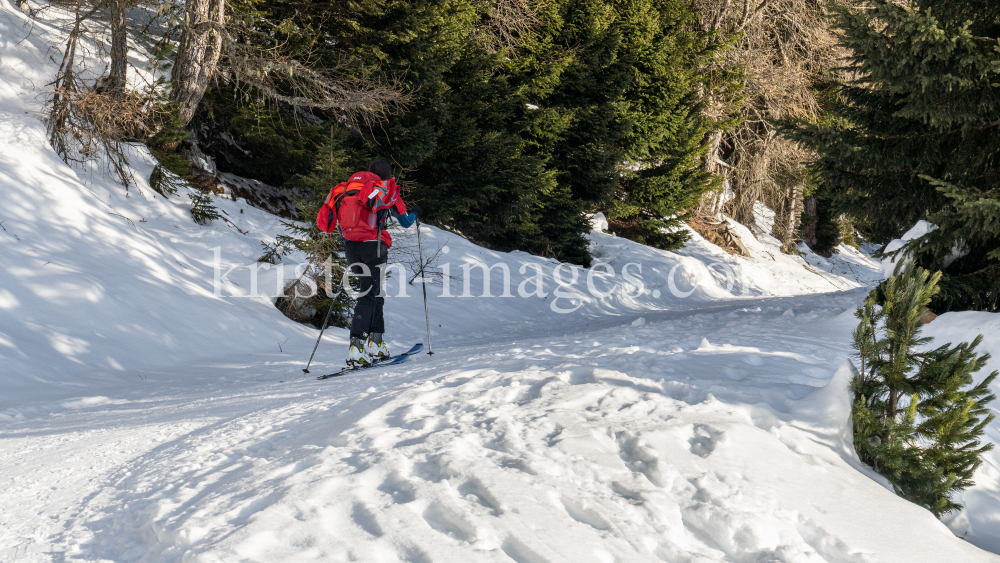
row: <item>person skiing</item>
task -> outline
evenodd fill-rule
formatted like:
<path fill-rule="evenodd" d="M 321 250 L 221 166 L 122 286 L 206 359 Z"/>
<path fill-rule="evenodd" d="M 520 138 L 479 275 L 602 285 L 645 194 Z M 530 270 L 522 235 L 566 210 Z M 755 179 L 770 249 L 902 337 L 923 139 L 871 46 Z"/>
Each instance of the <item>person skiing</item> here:
<path fill-rule="evenodd" d="M 351 272 L 360 281 L 360 289 L 352 319 L 349 350 L 347 364 L 353 367 L 370 365 L 391 356 L 383 339 L 385 328 L 383 313 L 384 299 L 381 286 L 383 272 L 388 260 L 388 251 L 392 244 L 392 238 L 385 228 L 387 219 L 392 216 L 404 228 L 410 228 L 422 214 L 421 206 L 414 204 L 409 212 L 401 197 L 389 164 L 383 160 L 374 160 L 366 171 L 360 171 L 352 175 L 348 181 L 337 185 L 329 194 L 317 217 L 317 226 L 324 232 L 330 233 L 336 228 L 345 241 L 345 256 Z"/>

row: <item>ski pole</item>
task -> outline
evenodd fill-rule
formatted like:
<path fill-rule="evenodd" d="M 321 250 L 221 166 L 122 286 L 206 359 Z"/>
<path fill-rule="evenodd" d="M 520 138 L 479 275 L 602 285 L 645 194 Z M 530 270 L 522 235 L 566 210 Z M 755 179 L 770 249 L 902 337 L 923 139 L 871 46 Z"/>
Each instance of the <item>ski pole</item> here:
<path fill-rule="evenodd" d="M 333 298 L 323 323 L 322 328 L 309 360 L 305 369 L 303 369 L 304 373 L 308 374 L 310 373 L 309 368 L 326 328 L 336 300 L 343 291 L 343 286 Z"/>
<path fill-rule="evenodd" d="M 426 288 L 426 283 L 424 273 L 424 264 L 422 254 L 422 250 L 420 230 L 420 221 L 418 217 L 416 222 L 418 239 L 418 250 L 421 268 L 420 270 L 425 312 L 425 316 L 427 329 L 428 351 L 428 356 L 433 354 L 431 343 L 429 319 Z"/>

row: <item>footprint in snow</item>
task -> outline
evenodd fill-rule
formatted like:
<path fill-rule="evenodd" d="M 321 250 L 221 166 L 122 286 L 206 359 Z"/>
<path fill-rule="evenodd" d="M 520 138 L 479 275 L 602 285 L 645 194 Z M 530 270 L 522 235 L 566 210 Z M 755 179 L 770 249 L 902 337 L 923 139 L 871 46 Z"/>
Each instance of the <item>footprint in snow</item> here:
<path fill-rule="evenodd" d="M 703 458 L 707 458 L 714 450 L 719 442 L 721 442 L 724 436 L 724 432 L 715 429 L 708 425 L 695 424 L 692 428 L 693 435 L 688 441 L 690 445 L 690 452 Z"/>

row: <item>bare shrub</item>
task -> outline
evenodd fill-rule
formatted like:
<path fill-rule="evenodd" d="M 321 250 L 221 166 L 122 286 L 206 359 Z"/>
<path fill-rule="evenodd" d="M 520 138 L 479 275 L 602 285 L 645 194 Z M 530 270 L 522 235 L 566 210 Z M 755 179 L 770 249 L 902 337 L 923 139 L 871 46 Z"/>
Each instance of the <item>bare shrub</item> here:
<path fill-rule="evenodd" d="M 157 132 L 158 123 L 170 121 L 171 107 L 163 101 L 166 83 L 157 79 L 175 33 L 180 30 L 180 47 L 174 62 L 171 101 L 176 103 L 181 127 L 190 120 L 210 81 L 234 82 L 253 98 L 266 98 L 300 108 L 328 110 L 346 125 L 375 124 L 403 106 L 406 97 L 395 83 L 385 84 L 367 77 L 351 77 L 343 66 L 323 66 L 318 51 L 289 55 L 285 44 L 275 44 L 271 37 L 240 18 L 225 17 L 225 0 L 188 0 L 178 15 L 179 2 L 156 2 L 142 5 L 152 17 L 141 33 L 168 22 L 167 27 L 156 28 L 161 35 L 154 47 L 148 69 L 154 81 L 139 88 L 126 87 L 127 36 L 125 11 L 137 5 L 127 0 L 52 0 L 45 8 L 65 10 L 72 16 L 58 74 L 48 86 L 46 109 L 50 143 L 65 162 L 80 164 L 104 156 L 113 175 L 127 188 L 134 183 L 129 163 L 130 143 L 144 142 Z M 111 57 L 107 68 L 88 68 L 88 61 L 104 61 Z M 276 29 L 280 23 L 263 21 Z M 137 78 L 144 79 L 145 73 L 136 73 Z M 207 191 L 214 186 L 198 186 Z"/>
<path fill-rule="evenodd" d="M 436 247 L 424 246 L 422 254 L 424 258 L 421 262 L 421 250 L 418 246 L 417 236 L 414 228 L 405 230 L 397 227 L 390 227 L 390 233 L 393 237 L 393 245 L 390 251 L 390 263 L 399 263 L 405 267 L 408 278 L 405 282 L 411 285 L 415 283 L 421 283 L 421 276 L 424 283 L 441 283 L 450 282 L 451 278 L 445 279 L 443 272 L 439 268 L 439 263 L 442 252 L 442 247 Z"/>
<path fill-rule="evenodd" d="M 815 94 L 832 80 L 845 55 L 825 19 L 829 6 L 843 0 L 742 0 L 697 0 L 703 29 L 739 34 L 733 45 L 716 64 L 724 69 L 743 68 L 743 99 L 717 100 L 712 110 L 720 114 L 737 116 L 741 121 L 733 130 L 718 134 L 716 149 L 708 164 L 718 166 L 714 161 L 722 161 L 725 165 L 714 170 L 730 179 L 731 190 L 725 197 L 703 200 L 701 214 L 723 212 L 751 228 L 756 227 L 753 212 L 754 202 L 761 201 L 776 211 L 773 235 L 780 239 L 786 252 L 792 251 L 802 208 L 802 194 L 805 182 L 804 164 L 814 156 L 801 146 L 777 135 L 774 121 L 789 118 L 817 119 L 821 110 Z"/>
<path fill-rule="evenodd" d="M 489 52 L 495 52 L 518 45 L 522 37 L 538 24 L 537 11 L 541 6 L 539 2 L 531 0 L 478 0 L 479 10 L 484 13 L 484 17 L 476 30 L 477 40 Z"/>
<path fill-rule="evenodd" d="M 342 124 L 355 127 L 358 123 L 370 125 L 383 120 L 390 114 L 402 108 L 407 98 L 396 83 L 385 83 L 370 77 L 355 77 L 348 74 L 343 66 L 323 67 L 314 64 L 313 54 L 290 56 L 283 52 L 282 46 L 260 47 L 261 41 L 256 41 L 258 33 L 242 23 L 232 21 L 223 35 L 223 47 L 226 55 L 220 66 L 220 79 L 224 82 L 231 81 L 238 86 L 243 86 L 247 95 L 258 93 L 272 100 L 285 103 L 293 107 L 334 111 Z"/>
<path fill-rule="evenodd" d="M 128 188 L 134 181 L 128 162 L 129 144 L 143 139 L 156 117 L 157 109 L 145 93 L 108 89 L 102 81 L 93 77 L 86 65 L 85 48 L 94 44 L 92 40 L 99 31 L 91 27 L 93 15 L 104 8 L 103 4 L 90 5 L 80 0 L 71 5 L 74 17 L 55 79 L 48 84 L 47 125 L 50 144 L 65 162 L 81 164 L 105 157 L 110 172 Z"/>
<path fill-rule="evenodd" d="M 343 124 L 350 126 L 360 123 L 373 124 L 401 108 L 407 98 L 396 83 L 385 83 L 367 76 L 354 76 L 347 72 L 346 65 L 320 65 L 321 56 L 318 46 L 304 52 L 290 50 L 288 45 L 275 39 L 275 35 L 260 29 L 279 29 L 283 22 L 274 22 L 258 15 L 253 18 L 225 15 L 225 0 L 187 0 L 186 19 L 180 23 L 181 32 L 180 47 L 177 55 L 172 100 L 178 104 L 181 121 L 186 125 L 192 118 L 210 81 L 235 84 L 249 99 L 265 98 L 294 107 L 332 111 Z"/>
<path fill-rule="evenodd" d="M 706 214 L 699 214 L 691 217 L 688 221 L 689 226 L 709 242 L 717 245 L 729 254 L 745 256 L 750 256 L 749 252 L 737 234 L 733 232 L 726 220 Z"/>

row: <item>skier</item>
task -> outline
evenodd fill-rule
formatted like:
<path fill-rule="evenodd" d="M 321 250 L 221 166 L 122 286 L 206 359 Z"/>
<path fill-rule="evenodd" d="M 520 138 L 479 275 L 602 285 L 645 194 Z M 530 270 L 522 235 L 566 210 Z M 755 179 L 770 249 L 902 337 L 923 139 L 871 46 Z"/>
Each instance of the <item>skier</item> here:
<path fill-rule="evenodd" d="M 316 220 L 321 231 L 332 232 L 335 226 L 345 241 L 345 254 L 352 273 L 358 277 L 360 289 L 351 325 L 348 366 L 364 366 L 391 356 L 383 339 L 385 328 L 383 314 L 384 297 L 380 296 L 382 275 L 388 259 L 388 252 L 393 240 L 384 227 L 388 218 L 393 216 L 403 228 L 410 228 L 422 214 L 421 206 L 413 204 L 409 213 L 401 197 L 389 164 L 382 159 L 370 163 L 368 170 L 354 173 L 348 181 L 337 185 L 329 194 Z"/>

